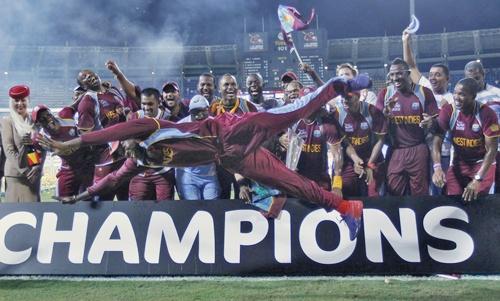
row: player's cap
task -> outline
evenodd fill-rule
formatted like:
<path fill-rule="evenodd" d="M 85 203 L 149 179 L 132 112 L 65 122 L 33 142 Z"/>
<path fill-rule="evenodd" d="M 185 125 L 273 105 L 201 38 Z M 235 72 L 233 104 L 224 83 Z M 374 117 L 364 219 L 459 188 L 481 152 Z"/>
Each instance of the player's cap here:
<path fill-rule="evenodd" d="M 39 115 L 40 112 L 46 110 L 51 110 L 45 105 L 41 104 L 34 107 L 31 113 L 31 118 L 34 123 L 36 123 L 38 121 Z"/>
<path fill-rule="evenodd" d="M 298 80 L 298 76 L 293 72 L 292 71 L 288 71 L 288 72 L 283 73 L 280 78 L 281 81 L 287 83 L 288 83 L 294 80 Z"/>
<path fill-rule="evenodd" d="M 18 85 L 11 87 L 9 90 L 9 96 L 14 99 L 21 99 L 26 97 L 30 95 L 30 90 L 28 86 L 24 85 Z"/>
<path fill-rule="evenodd" d="M 189 107 L 189 111 L 191 112 L 192 110 L 201 109 L 205 109 L 209 107 L 209 103 L 207 99 L 204 96 L 200 95 L 196 95 L 190 100 Z"/>
<path fill-rule="evenodd" d="M 162 90 L 164 92 L 171 91 L 173 90 L 178 92 L 180 91 L 178 83 L 174 81 L 170 81 L 168 82 L 167 82 L 163 85 Z"/>

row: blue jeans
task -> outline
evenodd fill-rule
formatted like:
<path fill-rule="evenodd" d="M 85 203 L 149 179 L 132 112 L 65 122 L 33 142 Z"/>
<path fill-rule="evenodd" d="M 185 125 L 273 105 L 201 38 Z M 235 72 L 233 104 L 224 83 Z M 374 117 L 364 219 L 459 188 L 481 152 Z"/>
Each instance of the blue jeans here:
<path fill-rule="evenodd" d="M 181 168 L 176 168 L 176 182 L 177 190 L 181 199 L 186 200 L 213 200 L 218 198 L 220 194 L 220 188 L 218 180 L 216 175 L 211 176 L 194 174 Z"/>

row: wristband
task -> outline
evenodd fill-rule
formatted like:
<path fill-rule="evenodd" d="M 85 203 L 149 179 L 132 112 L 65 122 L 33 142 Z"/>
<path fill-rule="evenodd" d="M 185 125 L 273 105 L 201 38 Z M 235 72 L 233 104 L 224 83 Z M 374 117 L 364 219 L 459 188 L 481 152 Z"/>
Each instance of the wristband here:
<path fill-rule="evenodd" d="M 374 170 L 376 169 L 376 164 L 372 162 L 368 162 L 367 165 L 368 168 Z"/>
<path fill-rule="evenodd" d="M 332 182 L 332 189 L 338 188 L 336 189 L 342 189 L 342 183 L 343 185 L 342 177 L 340 176 L 334 176 Z"/>
<path fill-rule="evenodd" d="M 433 168 L 434 170 L 439 167 L 440 169 L 441 167 L 441 163 L 435 163 L 434 165 L 433 163 Z"/>

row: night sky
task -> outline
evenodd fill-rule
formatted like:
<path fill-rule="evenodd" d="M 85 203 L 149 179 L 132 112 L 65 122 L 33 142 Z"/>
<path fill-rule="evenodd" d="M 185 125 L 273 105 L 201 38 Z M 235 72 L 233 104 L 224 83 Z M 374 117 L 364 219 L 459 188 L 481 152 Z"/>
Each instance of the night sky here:
<path fill-rule="evenodd" d="M 262 31 L 262 22 L 266 31 L 276 31 L 279 27 L 276 10 L 279 3 L 294 6 L 304 15 L 308 16 L 312 7 L 316 8 L 320 26 L 327 29 L 329 38 L 362 37 L 368 36 L 399 35 L 409 21 L 409 0 L 311 0 L 307 1 L 243 0 L 175 0 L 171 1 L 147 0 L 78 0 L 74 1 L 68 0 L 0 0 L 3 15 L 0 19 L 0 45 L 53 45 L 140 46 L 151 45 L 155 41 L 166 39 L 187 45 L 228 44 L 234 43 L 238 34 L 243 32 L 243 19 L 247 20 L 247 31 Z M 416 14 L 422 23 L 419 33 L 429 33 L 471 30 L 500 27 L 500 0 L 416 0 Z"/>

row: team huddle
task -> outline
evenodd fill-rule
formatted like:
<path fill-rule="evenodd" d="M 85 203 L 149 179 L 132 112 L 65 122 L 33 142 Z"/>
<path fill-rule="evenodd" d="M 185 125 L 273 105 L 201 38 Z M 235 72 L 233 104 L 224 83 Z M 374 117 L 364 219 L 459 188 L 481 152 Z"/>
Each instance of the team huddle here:
<path fill-rule="evenodd" d="M 348 63 L 337 66 L 337 77 L 324 82 L 310 66 L 303 64 L 299 67 L 317 83 L 315 87 L 305 87 L 292 71 L 282 74 L 284 99 L 265 99 L 263 92 L 264 81 L 259 74 L 250 74 L 246 79 L 248 99 L 242 98 L 235 76 L 226 73 L 217 80 L 211 73 L 200 74 L 198 82 L 198 95 L 183 101 L 178 83 L 169 81 L 161 89 L 141 88 L 127 78 L 114 60 L 105 63 L 119 84 L 119 88 L 105 82 L 92 70 L 83 70 L 79 73 L 72 103 L 57 113 L 44 105 L 37 105 L 28 113 L 30 89 L 23 84 L 10 88 L 10 114 L 2 120 L 2 146 L 5 156 L 6 202 L 40 201 L 40 181 L 46 152 L 60 156 L 62 162 L 57 175 L 56 199 L 68 203 L 84 200 L 174 200 L 175 190 L 181 200 L 205 200 L 239 198 L 252 202 L 263 194 L 272 201 L 265 215 L 276 218 L 288 195 L 338 210 L 351 230 L 351 239 L 357 235 L 362 214 L 363 202 L 343 198 L 390 195 L 461 195 L 465 201 L 471 201 L 493 189 L 500 190 L 497 149 L 499 136 L 500 90 L 485 83 L 483 66 L 474 60 L 466 65 L 464 77 L 448 92 L 449 70 L 444 64 L 431 66 L 428 79 L 421 74 L 411 51 L 409 32 L 403 35 L 404 58 L 392 60 L 387 76 L 388 84 L 376 94 L 371 90 L 371 81 Z M 297 138 L 301 141 L 297 167 L 290 169 L 284 162 Z M 218 85 L 219 97 L 215 92 Z"/>

